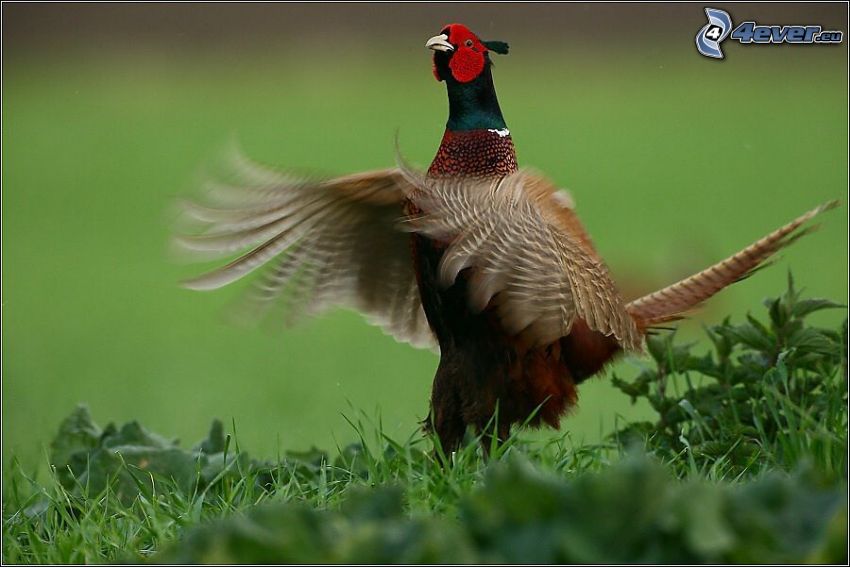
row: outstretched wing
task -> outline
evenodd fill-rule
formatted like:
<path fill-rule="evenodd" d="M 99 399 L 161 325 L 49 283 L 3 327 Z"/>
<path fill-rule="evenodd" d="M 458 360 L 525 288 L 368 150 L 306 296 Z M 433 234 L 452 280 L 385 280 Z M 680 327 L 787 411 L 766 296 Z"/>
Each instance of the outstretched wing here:
<path fill-rule="evenodd" d="M 449 244 L 440 264 L 440 280 L 443 285 L 450 286 L 462 270 L 469 268 L 470 303 L 473 309 L 480 311 L 489 306 L 497 311 L 504 329 L 511 335 L 520 335 L 535 345 L 547 345 L 569 334 L 574 322 L 580 318 L 593 330 L 615 337 L 626 349 L 641 350 L 641 336 L 607 270 L 571 207 L 567 206 L 556 187 L 540 176 L 524 170 L 499 179 L 475 180 L 455 178 L 429 179 L 405 169 L 404 173 L 415 188 L 408 197 L 424 213 L 407 221 L 408 229 Z"/>
<path fill-rule="evenodd" d="M 408 183 L 397 169 L 380 170 L 331 179 L 317 180 L 274 171 L 258 165 L 241 156 L 235 156 L 228 182 L 208 182 L 201 202 L 183 202 L 184 217 L 194 222 L 195 231 L 174 237 L 176 246 L 194 259 L 208 259 L 239 255 L 227 264 L 183 283 L 187 288 L 198 290 L 217 289 L 242 278 L 264 266 L 263 272 L 241 308 L 249 318 L 264 317 L 275 304 L 283 304 L 286 320 L 291 323 L 300 315 L 314 315 L 334 305 L 353 307 L 397 339 L 419 347 L 435 348 L 435 342 L 422 309 L 410 253 L 409 237 L 398 230 L 397 225 Z"/>

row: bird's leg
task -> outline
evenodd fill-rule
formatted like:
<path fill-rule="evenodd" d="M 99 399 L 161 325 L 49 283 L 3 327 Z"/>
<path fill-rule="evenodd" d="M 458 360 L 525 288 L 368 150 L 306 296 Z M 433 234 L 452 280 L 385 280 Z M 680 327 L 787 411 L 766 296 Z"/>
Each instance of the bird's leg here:
<path fill-rule="evenodd" d="M 461 401 L 453 373 L 451 369 L 452 365 L 441 361 L 433 385 L 432 391 L 430 412 L 425 424 L 425 430 L 436 434 L 443 454 L 449 460 L 452 453 L 459 448 L 466 430 L 466 424 L 462 416 Z M 437 450 L 438 456 L 441 451 Z"/>
<path fill-rule="evenodd" d="M 484 426 L 479 426 L 476 428 L 484 455 L 489 458 L 492 450 L 496 449 L 508 441 L 510 433 L 510 424 L 502 421 L 498 421 L 498 412 L 496 412 L 490 422 Z"/>
<path fill-rule="evenodd" d="M 432 409 L 427 418 L 422 424 L 425 432 L 436 436 L 433 455 L 435 459 L 448 466 L 451 463 L 452 455 L 460 446 L 466 429 L 464 424 L 458 420 L 444 418 L 439 420 L 435 417 L 435 413 Z"/>

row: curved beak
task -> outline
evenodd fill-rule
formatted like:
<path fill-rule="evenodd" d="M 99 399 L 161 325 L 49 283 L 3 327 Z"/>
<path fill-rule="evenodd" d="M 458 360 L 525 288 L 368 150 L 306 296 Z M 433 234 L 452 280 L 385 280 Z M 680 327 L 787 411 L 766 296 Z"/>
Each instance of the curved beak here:
<path fill-rule="evenodd" d="M 452 44 L 448 42 L 448 36 L 445 34 L 441 34 L 431 38 L 426 42 L 425 47 L 436 51 L 448 52 L 452 52 L 455 48 Z"/>

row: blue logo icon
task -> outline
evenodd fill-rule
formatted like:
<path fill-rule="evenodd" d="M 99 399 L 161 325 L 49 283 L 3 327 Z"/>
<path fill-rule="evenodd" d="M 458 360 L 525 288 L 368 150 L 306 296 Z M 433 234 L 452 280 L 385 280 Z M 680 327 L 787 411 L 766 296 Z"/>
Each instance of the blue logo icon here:
<path fill-rule="evenodd" d="M 743 45 L 756 44 L 839 44 L 843 41 L 844 33 L 838 30 L 825 30 L 819 25 L 760 25 L 753 21 L 743 22 L 733 29 L 733 23 L 730 14 L 720 9 L 706 7 L 705 12 L 709 22 L 700 30 L 695 39 L 698 52 L 704 56 L 719 59 L 725 58 L 720 45 L 727 37 L 738 42 Z"/>
<path fill-rule="evenodd" d="M 732 29 L 732 23 L 731 16 L 725 11 L 718 9 L 705 7 L 705 11 L 709 22 L 700 30 L 696 37 L 696 45 L 699 52 L 703 55 L 708 57 L 720 59 L 725 58 L 720 47 L 721 42 L 728 36 Z"/>

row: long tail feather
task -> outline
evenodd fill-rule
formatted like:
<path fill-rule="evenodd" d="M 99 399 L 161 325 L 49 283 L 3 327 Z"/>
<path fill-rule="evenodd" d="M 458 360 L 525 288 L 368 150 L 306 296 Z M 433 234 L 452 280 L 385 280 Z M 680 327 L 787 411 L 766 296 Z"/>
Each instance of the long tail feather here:
<path fill-rule="evenodd" d="M 766 266 L 770 256 L 818 227 L 814 226 L 798 230 L 805 223 L 822 212 L 837 207 L 839 201 L 831 201 L 811 210 L 726 259 L 700 272 L 655 292 L 651 293 L 633 301 L 626 307 L 641 329 L 645 329 L 682 318 L 685 313 L 695 308 L 721 290 Z"/>

